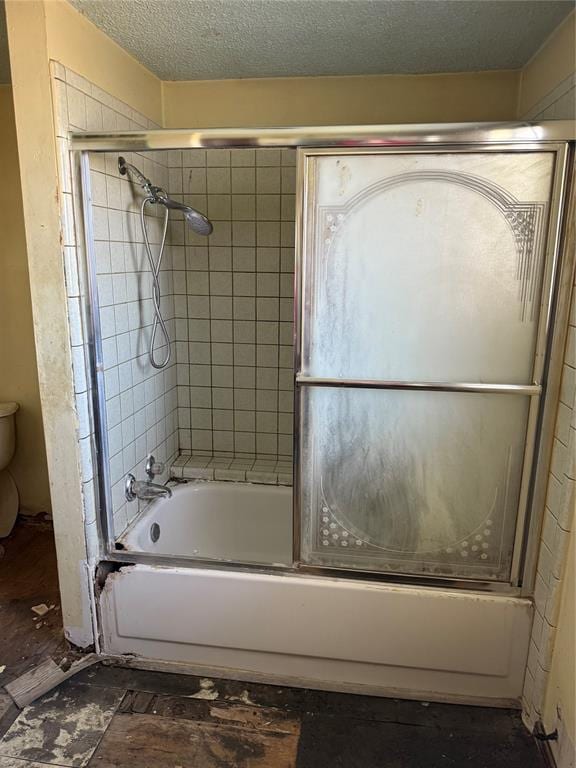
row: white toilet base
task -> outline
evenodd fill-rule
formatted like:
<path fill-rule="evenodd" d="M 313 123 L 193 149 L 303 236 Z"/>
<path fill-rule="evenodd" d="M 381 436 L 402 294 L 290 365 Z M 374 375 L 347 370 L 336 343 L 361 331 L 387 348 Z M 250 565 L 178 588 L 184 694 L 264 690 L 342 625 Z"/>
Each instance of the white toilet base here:
<path fill-rule="evenodd" d="M 8 470 L 0 471 L 0 538 L 8 536 L 12 530 L 17 517 L 19 505 L 19 498 L 16 485 Z"/>

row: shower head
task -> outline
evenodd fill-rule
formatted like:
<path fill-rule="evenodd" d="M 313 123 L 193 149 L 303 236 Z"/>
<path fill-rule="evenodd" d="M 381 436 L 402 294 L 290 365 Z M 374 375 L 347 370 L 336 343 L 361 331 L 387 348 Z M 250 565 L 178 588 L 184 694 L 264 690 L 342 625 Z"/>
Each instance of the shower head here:
<path fill-rule="evenodd" d="M 203 214 L 189 206 L 178 202 L 169 197 L 162 189 L 156 187 L 156 194 L 157 198 L 155 201 L 163 205 L 167 208 L 173 210 L 178 210 L 182 212 L 188 224 L 195 233 L 206 236 L 211 234 L 213 230 L 213 226 L 210 220 Z"/>
<path fill-rule="evenodd" d="M 126 161 L 123 157 L 119 157 L 118 162 L 119 173 L 126 176 L 129 172 L 142 187 L 151 203 L 163 205 L 168 209 L 181 211 L 192 230 L 198 234 L 206 236 L 210 235 L 213 230 L 213 226 L 209 219 L 203 214 L 189 206 L 185 205 L 174 200 L 168 196 L 164 189 L 152 185 L 151 181 L 146 177 L 134 166 Z"/>

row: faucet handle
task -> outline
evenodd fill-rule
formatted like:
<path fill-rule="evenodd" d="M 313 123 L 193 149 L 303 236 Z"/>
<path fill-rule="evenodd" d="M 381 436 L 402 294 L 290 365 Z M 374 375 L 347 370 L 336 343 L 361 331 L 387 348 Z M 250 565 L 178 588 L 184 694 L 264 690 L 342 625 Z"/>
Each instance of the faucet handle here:
<path fill-rule="evenodd" d="M 149 479 L 153 480 L 155 476 L 163 473 L 165 469 L 165 464 L 162 462 L 156 462 L 155 458 L 151 453 L 148 457 L 145 468 L 146 473 Z"/>
<path fill-rule="evenodd" d="M 128 502 L 132 502 L 137 498 L 135 489 L 136 479 L 133 474 L 129 473 L 126 477 L 125 484 L 125 497 Z"/>

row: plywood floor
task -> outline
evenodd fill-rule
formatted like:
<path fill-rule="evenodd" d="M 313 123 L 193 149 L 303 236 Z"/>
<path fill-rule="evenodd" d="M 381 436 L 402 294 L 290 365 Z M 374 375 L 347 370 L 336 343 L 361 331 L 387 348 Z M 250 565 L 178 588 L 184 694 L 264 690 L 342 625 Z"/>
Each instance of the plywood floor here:
<path fill-rule="evenodd" d="M 0 768 L 39 768 L 43 766 L 77 766 L 93 768 L 343 768 L 540 768 L 546 768 L 535 743 L 522 725 L 517 711 L 420 703 L 283 688 L 98 665 L 85 670 L 31 705 L 0 727 Z"/>
<path fill-rule="evenodd" d="M 0 668 L 5 667 L 0 676 L 0 686 L 3 686 L 49 656 L 58 656 L 66 652 L 67 647 L 63 636 L 59 597 L 54 538 L 51 525 L 43 522 L 24 522 L 19 520 L 10 536 L 0 541 L 5 553 L 0 559 Z M 55 607 L 44 617 L 40 618 L 31 610 L 33 606 L 42 603 Z"/>

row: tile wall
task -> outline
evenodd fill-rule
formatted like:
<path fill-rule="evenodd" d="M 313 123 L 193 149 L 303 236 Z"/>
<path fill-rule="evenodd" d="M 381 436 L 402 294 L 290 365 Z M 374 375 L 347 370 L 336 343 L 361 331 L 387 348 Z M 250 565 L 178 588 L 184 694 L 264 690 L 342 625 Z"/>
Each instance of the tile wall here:
<path fill-rule="evenodd" d="M 554 442 L 540 547 L 534 598 L 535 609 L 523 698 L 523 715 L 530 728 L 541 718 L 558 622 L 564 572 L 570 537 L 573 533 L 576 504 L 576 284 L 572 290 L 571 310 L 562 373 L 560 396 L 556 421 Z M 574 119 L 576 110 L 576 75 L 572 75 L 545 97 L 525 118 L 531 119 Z M 557 730 L 562 731 L 561 718 Z"/>
<path fill-rule="evenodd" d="M 116 533 L 121 532 L 138 510 L 137 505 L 126 505 L 122 492 L 124 472 L 136 470 L 141 477 L 147 452 L 151 449 L 168 462 L 177 454 L 175 361 L 167 372 L 158 373 L 145 364 L 144 351 L 150 320 L 150 285 L 142 271 L 142 241 L 138 237 L 135 202 L 129 191 L 129 184 L 117 174 L 117 156 L 100 155 L 93 159 L 92 184 L 99 294 L 102 305 L 103 346 L 108 417 L 108 435 L 111 452 L 110 470 L 113 481 L 112 492 Z M 77 183 L 73 185 L 69 149 L 68 131 L 103 130 L 138 130 L 158 127 L 144 116 L 58 63 L 51 62 L 54 110 L 58 148 L 64 267 L 65 272 L 82 476 L 86 538 L 89 556 L 94 559 L 98 553 L 96 518 L 97 495 L 95 490 L 94 419 L 91 409 L 92 396 L 88 369 L 87 277 L 85 273 L 81 223 L 76 218 L 81 210 Z M 166 156 L 137 159 L 149 173 L 167 179 Z M 170 277 L 168 273 L 163 278 L 164 289 L 170 297 Z M 153 240 L 157 240 L 158 223 L 152 220 Z M 166 299 L 167 315 L 173 314 L 173 303 Z M 166 265 L 169 273 L 171 251 L 168 247 Z"/>
<path fill-rule="evenodd" d="M 176 356 L 174 348 L 168 367 L 158 370 L 151 365 L 148 352 L 154 316 L 152 297 L 152 280 L 141 227 L 140 212 L 143 196 L 140 188 L 118 172 L 118 154 L 90 153 L 94 246 L 102 341 L 110 479 L 112 487 L 112 502 L 116 533 L 121 532 L 139 510 L 137 502 L 127 503 L 124 496 L 125 478 L 129 472 L 142 480 L 147 456 L 152 453 L 157 460 L 169 464 L 178 455 Z M 164 250 L 160 274 L 161 309 L 170 337 L 174 338 L 174 301 L 171 245 L 169 235 Z M 168 183 L 167 154 L 158 152 L 124 156 L 157 185 L 166 188 Z M 148 204 L 145 219 L 153 257 L 157 260 L 162 237 L 164 209 Z M 156 360 L 164 360 L 167 348 L 162 332 L 158 328 L 155 343 Z"/>
<path fill-rule="evenodd" d="M 163 311 L 173 343 L 170 367 L 158 372 L 148 362 L 147 351 L 152 319 L 151 283 L 139 221 L 140 193 L 117 171 L 117 154 L 90 154 L 94 243 L 102 338 L 112 499 L 116 535 L 122 532 L 138 511 L 138 506 L 124 501 L 124 478 L 129 471 L 142 478 L 145 459 L 150 452 L 167 464 L 167 473 L 179 454 L 201 453 L 200 464 L 218 461 L 218 472 L 234 469 L 228 480 L 251 471 L 251 480 L 289 482 L 292 442 L 293 363 L 292 359 L 294 239 L 295 152 L 291 150 L 190 150 L 181 152 L 126 154 L 126 159 L 175 197 L 207 213 L 215 225 L 210 239 L 195 235 L 175 212 L 171 217 L 161 277 Z M 81 77 L 53 61 L 52 76 L 59 153 L 65 265 L 83 477 L 87 536 L 92 554 L 97 550 L 93 441 L 94 425 L 88 369 L 87 277 L 84 273 L 80 222 L 74 220 L 81 208 L 71 173 L 68 131 L 103 130 L 136 130 L 156 127 L 151 121 Z M 158 251 L 161 219 L 152 213 L 147 218 L 153 250 Z"/>
<path fill-rule="evenodd" d="M 174 261 L 179 443 L 183 451 L 237 459 L 292 460 L 294 215 L 295 207 L 295 152 L 291 150 L 212 149 L 169 152 L 169 193 L 209 215 L 215 230 L 208 239 L 196 235 L 179 220 L 173 221 L 171 233 Z"/>

